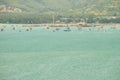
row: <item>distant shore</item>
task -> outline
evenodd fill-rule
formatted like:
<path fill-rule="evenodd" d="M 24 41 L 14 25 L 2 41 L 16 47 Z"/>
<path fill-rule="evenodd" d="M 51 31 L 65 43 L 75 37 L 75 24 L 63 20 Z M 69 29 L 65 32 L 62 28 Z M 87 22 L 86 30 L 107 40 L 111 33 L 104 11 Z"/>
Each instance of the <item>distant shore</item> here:
<path fill-rule="evenodd" d="M 53 24 L 47 23 L 41 24 L 8 24 L 0 23 L 1 28 L 2 26 L 5 27 L 3 26 L 7 27 L 9 25 L 9 26 L 18 27 L 16 26 L 23 27 L 91 27 L 104 26 L 120 26 L 120 23 L 115 24 L 115 23 L 102 24 L 100 23 L 89 23 L 83 24 L 75 23 L 65 24 L 67 23 L 61 24 Z"/>

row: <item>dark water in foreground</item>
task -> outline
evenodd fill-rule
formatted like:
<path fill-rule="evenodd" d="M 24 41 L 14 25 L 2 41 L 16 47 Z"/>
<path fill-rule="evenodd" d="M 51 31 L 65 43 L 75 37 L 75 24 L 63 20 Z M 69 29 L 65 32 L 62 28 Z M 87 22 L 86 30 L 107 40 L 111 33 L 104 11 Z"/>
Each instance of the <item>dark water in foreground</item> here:
<path fill-rule="evenodd" d="M 113 29 L 107 28 L 106 30 L 102 30 L 98 31 L 97 28 L 90 28 L 93 30 L 89 31 L 88 28 L 83 28 L 82 31 L 77 30 L 77 28 L 72 28 L 70 32 L 66 32 L 62 31 L 66 28 L 62 28 L 58 31 L 53 32 L 54 28 L 47 29 L 42 27 L 40 28 L 34 28 L 30 31 L 26 31 L 25 32 L 26 28 L 16 28 L 16 30 L 12 30 L 11 28 L 6 28 L 2 33 L 0 30 L 0 80 L 119 80 L 120 78 L 119 73 L 120 75 L 120 29 Z M 21 30 L 21 32 L 18 31 Z"/>

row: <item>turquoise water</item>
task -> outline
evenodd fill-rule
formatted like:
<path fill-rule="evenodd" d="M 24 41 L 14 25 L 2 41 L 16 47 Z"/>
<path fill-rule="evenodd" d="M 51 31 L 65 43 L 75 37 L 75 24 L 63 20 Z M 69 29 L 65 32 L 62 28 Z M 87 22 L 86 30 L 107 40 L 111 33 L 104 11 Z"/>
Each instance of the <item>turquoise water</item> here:
<path fill-rule="evenodd" d="M 75 26 L 75 28 L 71 28 L 71 32 L 63 32 L 65 31 L 63 30 L 67 28 L 62 28 L 58 31 L 53 32 L 54 28 L 47 29 L 43 27 L 40 27 L 34 28 L 30 31 L 26 31 L 27 27 L 26 28 L 20 27 L 16 27 L 13 31 L 11 27 L 8 27 L 3 30 L 5 31 L 0 31 L 0 80 L 119 80 L 120 78 L 120 28 L 114 29 L 110 29 L 109 27 L 105 27 L 104 29 L 98 31 L 98 28 L 91 28 L 90 32 L 88 28 L 82 28 L 82 30 L 78 30 Z M 21 32 L 18 31 L 21 30 Z"/>

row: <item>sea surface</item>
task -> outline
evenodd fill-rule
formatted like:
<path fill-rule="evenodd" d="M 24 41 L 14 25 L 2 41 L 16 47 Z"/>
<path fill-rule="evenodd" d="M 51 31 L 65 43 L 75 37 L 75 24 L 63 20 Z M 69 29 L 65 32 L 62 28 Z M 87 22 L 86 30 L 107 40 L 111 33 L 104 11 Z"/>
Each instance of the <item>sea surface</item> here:
<path fill-rule="evenodd" d="M 103 26 L 105 27 L 99 29 L 95 27 L 88 28 L 88 27 L 83 28 L 79 30 L 77 27 L 73 27 L 69 29 L 72 31 L 63 31 L 67 29 L 68 28 L 63 27 L 56 30 L 56 28 L 55 27 L 47 29 L 46 27 L 40 27 L 32 28 L 31 30 L 27 27 L 19 27 L 19 26 L 14 29 L 12 27 L 8 26 L 2 31 L 0 31 L 0 80 L 120 80 L 120 28 L 118 27 L 114 29 L 112 29 L 108 26 Z M 4 28 L 1 25 L 0 29 Z"/>

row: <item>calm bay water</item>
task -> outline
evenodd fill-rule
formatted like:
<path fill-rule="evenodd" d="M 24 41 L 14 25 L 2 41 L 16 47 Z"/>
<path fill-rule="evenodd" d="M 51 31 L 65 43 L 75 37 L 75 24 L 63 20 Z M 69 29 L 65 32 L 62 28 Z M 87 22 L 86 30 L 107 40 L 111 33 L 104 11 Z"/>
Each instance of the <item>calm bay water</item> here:
<path fill-rule="evenodd" d="M 64 32 L 64 28 L 60 28 L 60 30 L 58 31 L 53 32 L 54 28 L 47 29 L 43 27 L 34 28 L 30 31 L 26 31 L 26 28 L 18 27 L 16 27 L 14 31 L 9 27 L 2 32 L 0 30 L 0 80 L 119 80 L 120 78 L 119 73 L 120 75 L 120 30 L 119 28 L 115 29 L 106 28 L 106 31 L 102 30 L 98 31 L 97 28 L 91 28 L 91 31 L 88 30 L 88 28 L 82 28 L 82 31 L 80 31 L 76 28 L 71 28 L 72 31 L 68 32 Z M 21 32 L 18 31 L 21 30 Z"/>

